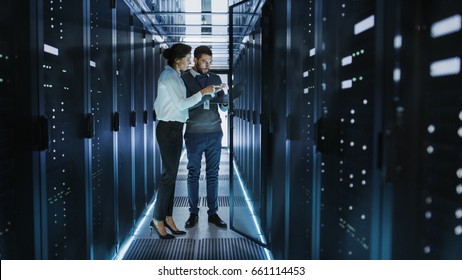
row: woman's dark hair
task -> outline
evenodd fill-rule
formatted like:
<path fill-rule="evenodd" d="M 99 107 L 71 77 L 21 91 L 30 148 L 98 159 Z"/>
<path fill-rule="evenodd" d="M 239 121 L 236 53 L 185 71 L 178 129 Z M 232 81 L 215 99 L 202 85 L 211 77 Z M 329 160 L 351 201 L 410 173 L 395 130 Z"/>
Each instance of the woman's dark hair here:
<path fill-rule="evenodd" d="M 167 60 L 167 64 L 172 67 L 173 67 L 176 58 L 177 59 L 181 59 L 185 57 L 189 54 L 190 54 L 192 49 L 191 46 L 184 44 L 180 43 L 176 43 L 169 48 L 164 50 L 163 53 L 163 57 Z"/>

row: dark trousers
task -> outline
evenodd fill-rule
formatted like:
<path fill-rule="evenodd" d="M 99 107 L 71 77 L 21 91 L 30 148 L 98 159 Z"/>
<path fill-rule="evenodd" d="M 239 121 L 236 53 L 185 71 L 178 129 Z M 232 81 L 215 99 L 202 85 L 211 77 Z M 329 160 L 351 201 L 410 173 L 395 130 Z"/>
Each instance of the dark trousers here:
<path fill-rule="evenodd" d="M 199 210 L 198 206 L 199 194 L 199 180 L 201 165 L 202 155 L 205 154 L 206 168 L 206 186 L 208 211 L 207 212 L 209 215 L 214 214 L 218 211 L 218 176 L 221 153 L 221 145 L 223 134 L 220 130 L 220 132 L 202 133 L 186 133 L 184 137 L 187 151 L 188 163 L 187 167 L 188 171 L 188 176 L 187 180 L 189 209 L 190 213 L 198 214 Z"/>
<path fill-rule="evenodd" d="M 156 128 L 156 137 L 160 152 L 162 163 L 162 168 L 161 183 L 157 192 L 157 196 L 153 216 L 156 220 L 164 221 L 166 216 L 172 216 L 175 187 L 179 165 L 183 144 L 183 140 L 182 136 L 183 130 L 183 123 L 177 122 L 169 122 L 159 121 Z"/>

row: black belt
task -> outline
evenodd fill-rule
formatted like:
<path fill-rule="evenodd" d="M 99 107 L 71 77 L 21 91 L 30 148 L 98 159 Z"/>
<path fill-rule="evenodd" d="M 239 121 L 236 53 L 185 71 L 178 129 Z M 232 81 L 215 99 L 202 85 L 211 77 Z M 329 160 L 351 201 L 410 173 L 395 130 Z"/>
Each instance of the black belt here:
<path fill-rule="evenodd" d="M 179 126 L 183 126 L 184 124 L 183 122 L 173 121 L 164 121 L 160 120 L 159 123 L 163 123 L 170 126 L 175 126 L 175 127 Z"/>

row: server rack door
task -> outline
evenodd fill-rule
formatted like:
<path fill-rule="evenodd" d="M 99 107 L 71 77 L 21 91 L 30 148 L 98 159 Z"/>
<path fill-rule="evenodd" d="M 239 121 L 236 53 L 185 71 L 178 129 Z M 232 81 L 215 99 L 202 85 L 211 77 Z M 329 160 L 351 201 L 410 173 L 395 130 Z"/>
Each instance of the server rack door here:
<path fill-rule="evenodd" d="M 154 156 L 154 191 L 157 191 L 159 185 L 161 181 L 161 171 L 162 165 L 160 157 L 160 154 L 155 136 L 156 134 L 156 122 L 153 127 L 154 147 L 155 151 Z M 162 56 L 161 49 L 159 45 L 155 45 L 154 50 L 154 81 L 155 79 L 154 88 L 154 102 L 157 95 L 157 81 L 166 63 Z M 153 112 L 153 118 L 155 122 L 157 118 L 154 110 Z"/>
<path fill-rule="evenodd" d="M 236 162 L 241 168 L 238 168 L 244 172 L 244 168 L 242 167 L 244 163 L 244 157 L 243 153 L 244 149 L 245 139 L 247 136 L 244 131 L 244 117 L 243 113 L 244 109 L 244 98 L 240 98 L 235 101 L 235 107 L 237 111 L 236 127 L 236 131 L 237 135 L 233 139 L 235 140 L 235 144 L 233 148 L 235 147 Z M 240 96 L 245 96 L 245 86 L 246 82 L 244 79 L 249 74 L 245 71 L 248 71 L 244 62 L 242 55 L 239 59 L 239 64 L 237 64 L 235 68 L 237 72 L 242 73 L 235 76 L 236 81 L 235 82 L 237 88 L 242 91 Z"/>
<path fill-rule="evenodd" d="M 245 124 L 245 135 L 247 135 L 246 143 L 245 148 L 245 157 L 246 183 L 250 195 L 254 194 L 254 186 L 251 184 L 253 175 L 252 170 L 253 165 L 252 148 L 255 141 L 253 131 L 253 126 L 250 113 L 252 112 L 254 95 L 255 94 L 253 90 L 254 79 L 250 79 L 246 84 L 247 88 L 247 94 L 244 96 L 245 98 L 246 119 Z M 248 69 L 248 73 L 253 77 L 255 76 L 253 72 L 257 71 L 253 65 L 254 60 L 253 53 L 253 49 L 249 41 L 247 45 L 245 59 L 246 57 L 246 68 Z"/>
<path fill-rule="evenodd" d="M 146 63 L 145 46 L 146 44 L 145 31 L 142 24 L 138 18 L 134 16 L 133 48 L 134 56 L 133 64 L 134 70 L 133 90 L 134 88 L 134 110 L 133 112 L 135 119 L 133 123 L 134 127 L 134 163 L 135 169 L 134 173 L 135 179 L 134 177 L 135 186 L 134 184 L 135 219 L 138 218 L 146 207 L 147 203 L 146 192 L 147 192 L 146 179 L 146 163 L 145 159 L 146 151 L 146 124 L 144 120 L 145 102 L 146 96 L 145 71 Z"/>
<path fill-rule="evenodd" d="M 251 106 L 253 91 L 252 92 L 253 79 L 246 79 L 245 86 L 245 95 L 241 96 L 244 113 L 243 132 L 242 146 L 243 150 L 242 161 L 243 178 L 249 192 L 249 193 L 253 193 L 253 186 L 249 184 L 251 176 L 250 169 L 252 165 L 252 160 L 250 156 L 251 148 L 254 140 L 251 131 L 251 126 L 249 118 L 249 110 Z M 253 72 L 254 70 L 252 66 L 252 53 L 249 42 L 247 46 L 244 51 L 243 58 L 243 66 L 246 72 L 246 77 L 253 76 Z"/>
<path fill-rule="evenodd" d="M 262 179 L 261 162 L 261 126 L 260 117 L 261 113 L 262 85 L 261 62 L 262 64 L 261 49 L 261 37 L 262 39 L 261 28 L 255 30 L 253 36 L 253 43 L 252 47 L 253 55 L 253 65 L 258 65 L 259 67 L 250 66 L 253 72 L 252 78 L 253 82 L 252 98 L 253 96 L 253 107 L 251 112 L 252 118 L 252 131 L 254 140 L 251 149 L 252 164 L 250 173 L 251 177 L 248 184 L 252 185 L 253 191 L 251 194 L 254 205 L 255 215 L 260 218 L 262 217 L 262 201 L 263 199 L 261 177 Z M 256 26 L 260 25 L 258 22 Z"/>
<path fill-rule="evenodd" d="M 92 184 L 86 180 L 89 173 L 89 159 L 88 140 L 84 138 L 89 136 L 87 128 L 91 127 L 88 106 L 89 82 L 87 76 L 89 72 L 89 65 L 88 30 L 83 28 L 88 26 L 88 2 L 69 2 L 46 1 L 37 3 L 41 14 L 37 25 L 39 40 L 39 114 L 44 116 L 48 119 L 49 145 L 47 150 L 42 153 L 40 167 L 42 203 L 41 207 L 42 243 L 42 258 L 49 259 L 89 259 L 88 232 L 90 225 L 87 219 L 87 209 L 91 202 L 86 199 Z"/>
<path fill-rule="evenodd" d="M 268 102 L 271 85 L 266 77 L 269 75 L 270 67 L 263 67 L 264 61 L 271 57 L 271 52 L 272 48 L 269 43 L 272 35 L 272 23 L 270 20 L 271 11 L 272 7 L 269 1 L 263 7 L 262 12 L 262 16 L 260 20 L 261 26 L 261 61 L 262 65 L 261 74 L 261 85 L 260 116 L 260 128 L 261 150 L 260 154 L 261 158 L 261 165 L 262 203 L 262 211 L 261 222 L 262 230 L 267 239 L 269 245 L 271 242 L 271 233 L 270 229 L 272 224 L 272 214 L 271 209 L 272 205 L 271 201 L 272 193 L 272 188 L 270 188 L 271 177 L 267 175 L 272 171 L 269 163 L 273 157 L 267 152 L 269 151 L 271 142 L 268 136 L 272 130 L 270 114 L 268 108 Z"/>
<path fill-rule="evenodd" d="M 261 136 L 266 142 L 265 158 L 264 162 L 267 179 L 266 183 L 267 193 L 267 232 L 271 249 L 275 258 L 280 259 L 288 259 L 288 248 L 284 245 L 289 243 L 287 234 L 289 210 L 291 206 L 289 200 L 290 189 L 288 169 L 290 143 L 287 138 L 287 130 L 288 98 L 287 81 L 288 75 L 293 75 L 288 54 L 287 37 L 288 27 L 287 23 L 288 17 L 288 7 L 287 2 L 273 1 L 263 13 L 267 23 L 262 27 L 269 31 L 263 38 L 263 45 L 268 46 L 264 49 L 263 57 L 272 63 L 267 65 L 263 60 L 263 77 L 269 77 L 263 81 L 265 90 L 263 94 L 266 97 L 262 106 L 267 119 L 267 128 Z"/>
<path fill-rule="evenodd" d="M 117 148 L 118 166 L 117 170 L 118 188 L 118 206 L 117 213 L 118 245 L 128 237 L 134 224 L 134 209 L 132 183 L 133 176 L 132 169 L 132 131 L 131 127 L 132 121 L 131 117 L 132 87 L 132 77 L 131 36 L 131 18 L 130 11 L 124 1 L 118 1 L 116 6 L 117 14 L 117 111 L 120 117 Z"/>
<path fill-rule="evenodd" d="M 462 87 L 461 70 L 461 63 L 462 51 L 460 47 L 462 40 L 461 26 L 462 8 L 462 2 L 446 1 L 427 1 L 422 4 L 421 20 L 420 25 L 432 27 L 421 32 L 417 38 L 417 43 L 421 48 L 419 61 L 420 77 L 420 91 L 422 99 L 420 114 L 422 123 L 418 124 L 421 143 L 419 154 L 419 180 L 416 185 L 420 187 L 419 194 L 419 217 L 426 217 L 420 220 L 423 237 L 420 245 L 423 258 L 434 259 L 462 259 L 462 172 L 462 116 L 461 91 Z"/>
<path fill-rule="evenodd" d="M 248 155 L 250 139 L 251 135 L 248 134 L 248 126 L 245 114 L 245 110 L 249 93 L 247 85 L 250 73 L 248 65 L 248 55 L 241 55 L 235 67 L 235 73 L 234 77 L 237 89 L 242 90 L 240 98 L 234 100 L 234 105 L 236 109 L 236 118 L 233 119 L 234 127 L 232 136 L 233 140 L 232 150 L 234 155 L 234 162 L 230 163 L 230 168 L 235 168 L 233 184 L 233 190 L 231 193 L 232 214 L 231 225 L 231 229 L 235 230 L 246 236 L 259 240 L 258 235 L 255 231 L 252 225 L 252 216 L 246 203 L 246 195 L 249 195 L 248 199 L 252 200 L 251 193 L 252 186 L 248 184 L 250 178 L 249 170 L 246 168 L 249 166 Z M 245 190 L 241 190 L 241 182 L 243 183 Z"/>
<path fill-rule="evenodd" d="M 314 132 L 314 102 L 315 96 L 314 85 L 315 81 L 314 76 L 314 17 L 315 9 L 314 1 L 290 1 L 288 9 L 288 40 L 289 48 L 287 58 L 289 67 L 288 72 L 286 89 L 288 98 L 287 111 L 287 130 L 286 135 L 289 145 L 287 160 L 289 182 L 288 201 L 290 205 L 287 224 L 289 228 L 294 230 L 289 230 L 286 245 L 287 257 L 291 259 L 309 259 L 313 257 L 312 247 L 313 231 L 313 217 L 316 213 L 313 209 L 313 188 L 314 164 L 313 160 Z"/>
<path fill-rule="evenodd" d="M 255 222 L 259 218 L 255 216 L 254 205 L 254 199 L 261 200 L 261 195 L 255 192 L 257 186 L 253 186 L 254 180 L 254 176 L 260 176 L 260 170 L 255 170 L 254 159 L 254 154 L 260 151 L 252 149 L 255 144 L 261 140 L 255 138 L 253 119 L 254 101 L 261 92 L 255 89 L 255 84 L 259 84 L 259 76 L 255 73 L 261 73 L 262 69 L 259 59 L 256 64 L 255 53 L 253 49 L 254 44 L 249 43 L 242 51 L 236 62 L 231 55 L 230 75 L 228 80 L 231 88 L 231 96 L 234 100 L 230 105 L 229 113 L 230 159 L 230 227 L 237 232 L 262 245 L 266 246 L 266 240 L 259 229 L 260 225 L 255 226 Z M 230 22 L 239 23 L 241 19 L 239 18 L 247 7 L 242 2 L 230 7 Z M 234 30 L 231 25 L 229 30 Z M 237 13 L 236 17 L 233 13 Z M 236 40 L 240 42 L 238 37 Z"/>
<path fill-rule="evenodd" d="M 461 25 L 462 5 L 459 1 L 412 1 L 401 4 L 400 24 L 395 35 L 395 52 L 398 53 L 394 79 L 396 87 L 390 119 L 390 145 L 386 146 L 385 154 L 390 155 L 386 158 L 387 178 L 393 189 L 392 196 L 394 200 L 393 213 L 392 257 L 402 259 L 462 259 L 462 233 L 461 136 L 461 63 L 462 52 L 459 46 L 462 41 Z"/>
<path fill-rule="evenodd" d="M 377 26 L 380 20 L 382 11 L 376 8 L 376 3 L 369 1 L 338 1 L 323 4 L 323 12 L 316 24 L 322 24 L 322 40 L 319 46 L 322 57 L 323 72 L 319 75 L 323 81 L 318 93 L 322 96 L 321 107 L 323 120 L 318 125 L 319 138 L 318 147 L 322 154 L 321 186 L 322 190 L 321 203 L 321 240 L 320 257 L 324 259 L 363 259 L 378 258 L 378 223 L 381 219 L 377 201 L 381 186 L 378 182 L 377 161 L 378 147 L 377 136 L 381 121 L 380 108 L 377 104 L 381 100 L 376 95 L 381 94 L 377 88 L 381 80 L 377 73 L 378 46 L 382 46 L 382 41 L 378 40 L 380 33 Z"/>
<path fill-rule="evenodd" d="M 91 76 L 91 111 L 94 116 L 94 134 L 92 138 L 92 166 L 93 228 L 93 259 L 109 259 L 116 253 L 115 218 L 115 210 L 114 167 L 114 137 L 112 117 L 114 98 L 114 80 L 115 66 L 113 62 L 116 55 L 113 43 L 113 8 L 104 1 L 93 1 L 90 8 L 91 26 L 91 40 L 90 44 L 91 54 L 90 70 Z"/>
<path fill-rule="evenodd" d="M 20 3 L 16 1 L 5 1 L 0 12 L 0 143 L 2 143 L 0 151 L 0 259 L 29 259 L 40 258 L 40 211 L 35 211 L 34 206 L 40 206 L 39 195 L 33 191 L 38 189 L 39 182 L 37 172 L 39 165 L 38 151 L 46 148 L 45 138 L 40 138 L 35 135 L 33 129 L 39 127 L 37 111 L 37 64 L 36 57 L 31 55 L 37 53 L 38 44 L 31 39 L 36 37 L 36 29 L 30 28 L 37 25 L 37 9 L 30 7 L 29 3 Z"/>
<path fill-rule="evenodd" d="M 243 143 L 246 136 L 243 132 L 243 120 L 241 116 L 241 112 L 243 107 L 241 99 L 234 99 L 232 113 L 235 112 L 234 116 L 232 119 L 232 127 L 230 126 L 232 133 L 230 136 L 230 154 L 232 155 L 230 161 L 230 169 L 234 168 L 243 173 L 242 169 L 243 157 Z M 237 214 L 239 210 L 245 211 L 238 206 L 238 205 L 246 207 L 237 202 L 241 201 L 244 196 L 242 192 L 237 192 L 238 188 L 237 184 L 239 179 L 235 175 L 234 181 L 230 179 L 236 187 L 233 186 L 230 193 L 231 213 L 232 212 L 230 224 L 231 228 L 235 227 L 234 216 L 243 217 L 243 214 Z M 240 61 L 235 64 L 235 73 L 233 83 L 236 85 L 235 88 L 242 84 L 241 78 L 246 77 L 245 70 Z M 229 171 L 233 174 L 237 174 L 231 170 Z M 240 177 L 244 175 L 239 173 Z"/>
<path fill-rule="evenodd" d="M 154 54 L 155 50 L 154 43 L 152 36 L 148 33 L 146 36 L 146 59 L 145 57 L 146 65 L 145 77 L 146 83 L 146 98 L 144 115 L 146 119 L 145 118 L 146 132 L 146 189 L 146 198 L 148 202 L 151 200 L 154 194 L 154 183 L 155 173 L 154 160 L 155 154 L 154 127 L 153 117 L 154 91 L 155 84 L 154 69 Z"/>
<path fill-rule="evenodd" d="M 234 123 L 232 128 L 233 134 L 232 136 L 233 144 L 230 148 L 233 150 L 235 162 L 240 166 L 243 159 L 243 153 L 242 155 L 243 147 L 243 139 L 245 136 L 242 130 L 243 124 L 242 125 L 243 120 L 241 112 L 243 107 L 243 102 L 241 98 L 234 100 L 233 105 L 235 109 L 235 119 L 233 119 L 233 123 Z M 244 87 L 245 81 L 242 81 L 244 76 L 246 78 L 246 69 L 241 61 L 242 57 L 241 56 L 234 67 L 235 73 L 233 81 L 234 87 L 234 94 L 238 95 L 237 91 L 241 91 L 238 93 L 241 94 L 244 92 Z"/>

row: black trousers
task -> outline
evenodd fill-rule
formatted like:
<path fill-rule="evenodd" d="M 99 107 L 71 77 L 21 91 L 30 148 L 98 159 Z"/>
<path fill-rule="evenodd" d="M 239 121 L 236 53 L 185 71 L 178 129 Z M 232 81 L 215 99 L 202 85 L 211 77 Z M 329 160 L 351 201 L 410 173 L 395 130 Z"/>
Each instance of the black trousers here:
<path fill-rule="evenodd" d="M 183 123 L 179 122 L 171 122 L 159 121 L 156 128 L 156 137 L 160 152 L 162 163 L 162 169 L 161 182 L 157 194 L 153 217 L 157 220 L 164 221 L 166 216 L 172 216 L 175 187 L 183 143 Z"/>

